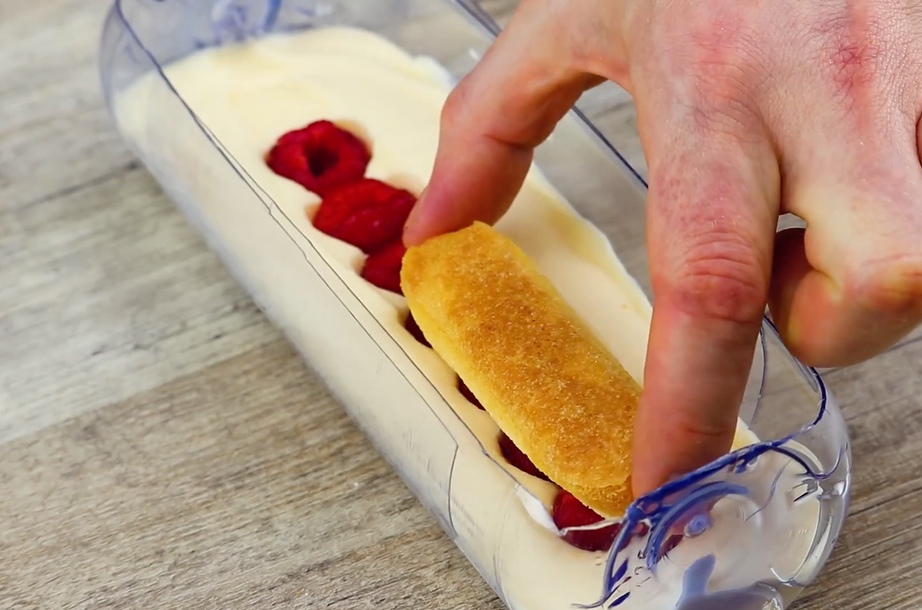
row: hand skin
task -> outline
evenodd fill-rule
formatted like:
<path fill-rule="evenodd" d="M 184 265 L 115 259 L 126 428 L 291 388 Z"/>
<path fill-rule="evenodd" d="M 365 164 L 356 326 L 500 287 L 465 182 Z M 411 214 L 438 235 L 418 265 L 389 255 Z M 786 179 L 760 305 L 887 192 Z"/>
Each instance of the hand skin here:
<path fill-rule="evenodd" d="M 431 181 L 406 226 L 405 241 L 409 246 L 476 221 L 496 222 L 508 208 L 522 184 L 536 146 L 544 140 L 583 91 L 607 79 L 630 91 L 636 102 L 640 135 L 648 165 L 647 237 L 654 301 L 643 393 L 636 422 L 633 485 L 636 496 L 724 454 L 729 450 L 766 303 L 790 351 L 809 365 L 836 366 L 856 363 L 880 353 L 922 322 L 922 172 L 918 123 L 922 107 L 922 0 L 522 0 L 509 25 L 473 72 L 458 85 L 444 108 L 439 149 Z M 775 233 L 778 215 L 789 211 L 807 221 L 808 228 Z"/>

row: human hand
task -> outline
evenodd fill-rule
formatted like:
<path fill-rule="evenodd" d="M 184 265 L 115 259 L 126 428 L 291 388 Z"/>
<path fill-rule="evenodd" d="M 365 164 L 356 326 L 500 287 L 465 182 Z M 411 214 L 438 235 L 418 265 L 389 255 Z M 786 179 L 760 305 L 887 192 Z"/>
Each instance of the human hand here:
<path fill-rule="evenodd" d="M 410 245 L 479 220 L 494 223 L 508 208 L 522 184 L 536 146 L 543 141 L 584 90 L 608 78 L 634 95 L 641 138 L 649 170 L 647 233 L 654 306 L 643 392 L 636 423 L 633 486 L 638 495 L 724 454 L 729 450 L 766 303 L 788 348 L 804 362 L 818 366 L 846 365 L 867 359 L 893 344 L 922 320 L 922 174 L 918 122 L 922 108 L 922 3 L 905 0 L 707 0 L 522 0 L 509 25 L 473 72 L 452 92 L 444 111 L 440 144 L 432 179 L 407 225 L 405 239 Z M 806 220 L 808 228 L 775 233 L 778 215 L 789 211 Z"/>

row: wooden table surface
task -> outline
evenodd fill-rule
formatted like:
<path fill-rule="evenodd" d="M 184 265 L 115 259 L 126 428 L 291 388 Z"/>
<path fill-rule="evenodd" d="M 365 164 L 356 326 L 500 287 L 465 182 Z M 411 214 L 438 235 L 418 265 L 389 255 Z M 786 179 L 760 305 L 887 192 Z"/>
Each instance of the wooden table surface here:
<path fill-rule="evenodd" d="M 119 140 L 102 105 L 96 67 L 97 40 L 108 0 L 0 0 L 0 323 L 0 608 L 412 608 L 501 608 L 501 604 L 279 334 L 265 319 Z M 802 609 L 919 609 L 922 586 L 922 414 L 920 362 L 922 343 L 910 339 L 870 363 L 826 375 L 842 404 L 852 433 L 855 462 L 853 511 L 827 570 L 797 606 Z M 633 112 L 624 98 L 611 98 L 594 113 L 606 133 L 633 134 Z M 501 18 L 514 3 L 498 0 L 487 4 Z M 625 149 L 633 162 L 642 163 L 636 139 Z"/>

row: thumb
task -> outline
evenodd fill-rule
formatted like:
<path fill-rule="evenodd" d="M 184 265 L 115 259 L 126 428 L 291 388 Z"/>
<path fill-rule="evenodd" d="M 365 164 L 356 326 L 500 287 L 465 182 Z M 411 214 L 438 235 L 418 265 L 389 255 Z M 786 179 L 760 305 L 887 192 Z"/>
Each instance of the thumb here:
<path fill-rule="evenodd" d="M 508 209 L 523 183 L 533 158 L 533 149 L 548 137 L 558 122 L 586 89 L 598 83 L 599 79 L 578 70 L 570 60 L 574 47 L 568 40 L 554 3 L 524 3 L 475 69 L 462 80 L 449 97 L 443 110 L 439 145 L 431 179 L 406 224 L 404 238 L 406 245 L 418 244 L 432 236 L 462 228 L 477 220 L 493 224 Z"/>
<path fill-rule="evenodd" d="M 699 96 L 680 89 L 665 92 L 664 99 L 689 99 L 691 104 L 669 104 L 638 93 L 638 114 L 650 171 L 648 207 L 648 249 L 655 302 L 645 370 L 645 382 L 635 426 L 632 485 L 639 496 L 726 453 L 731 447 L 767 298 L 778 209 L 779 172 L 772 147 L 757 116 L 738 111 L 731 120 L 705 96 Z"/>

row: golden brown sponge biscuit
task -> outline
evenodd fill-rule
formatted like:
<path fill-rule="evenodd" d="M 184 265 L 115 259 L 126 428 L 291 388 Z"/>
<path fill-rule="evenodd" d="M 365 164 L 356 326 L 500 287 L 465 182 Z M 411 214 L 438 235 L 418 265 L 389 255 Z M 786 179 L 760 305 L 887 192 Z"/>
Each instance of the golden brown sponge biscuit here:
<path fill-rule="evenodd" d="M 592 509 L 606 517 L 620 517 L 630 502 L 631 443 L 640 387 L 524 253 L 512 241 L 485 224 L 477 223 L 465 229 L 433 238 L 406 251 L 401 272 L 402 288 L 416 322 L 437 353 L 455 370 L 501 428 L 541 471 Z"/>

